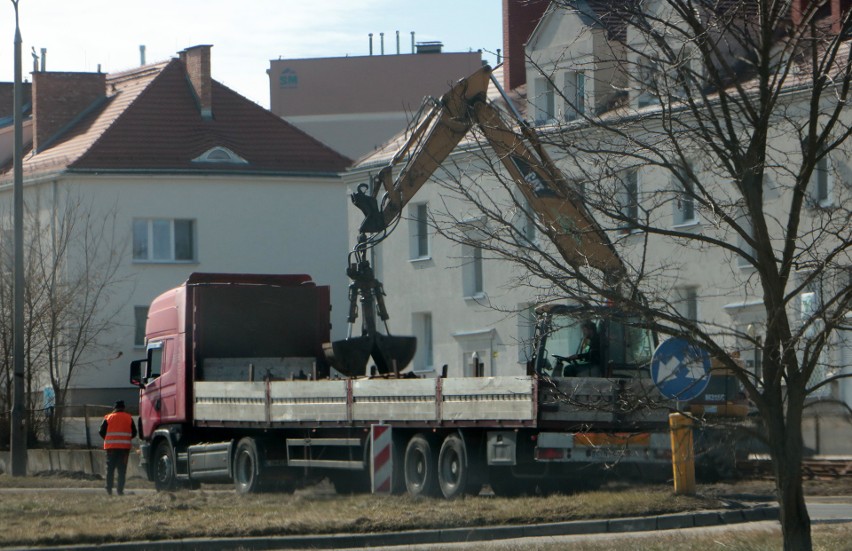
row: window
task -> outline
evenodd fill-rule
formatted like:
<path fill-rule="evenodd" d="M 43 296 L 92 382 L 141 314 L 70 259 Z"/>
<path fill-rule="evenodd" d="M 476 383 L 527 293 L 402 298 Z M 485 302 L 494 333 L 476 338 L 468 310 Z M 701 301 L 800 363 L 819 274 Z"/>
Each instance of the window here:
<path fill-rule="evenodd" d="M 833 189 L 833 167 L 829 156 L 825 154 L 817 163 L 811 176 L 810 187 L 810 195 L 814 205 L 821 207 L 826 207 L 831 206 L 833 199 L 832 195 Z"/>
<path fill-rule="evenodd" d="M 420 203 L 409 206 L 409 216 L 410 220 L 409 224 L 410 234 L 410 258 L 413 260 L 430 258 L 430 245 L 428 219 L 428 209 L 426 203 Z"/>
<path fill-rule="evenodd" d="M 618 205 L 619 211 L 623 218 L 621 221 L 619 229 L 624 233 L 630 233 L 636 230 L 638 224 L 639 214 L 638 181 L 638 170 L 631 170 L 622 177 L 620 183 L 620 188 L 618 191 Z"/>
<path fill-rule="evenodd" d="M 697 221 L 694 196 L 694 188 L 692 180 L 693 168 L 690 162 L 688 168 L 680 167 L 677 174 L 673 176 L 673 189 L 676 190 L 676 198 L 674 208 L 674 225 L 681 225 L 691 224 Z"/>
<path fill-rule="evenodd" d="M 483 264 L 482 249 L 472 244 L 463 244 L 463 263 L 462 267 L 463 277 L 464 296 L 468 298 L 480 297 L 484 293 L 483 276 Z"/>
<path fill-rule="evenodd" d="M 652 104 L 659 103 L 659 91 L 656 82 L 658 77 L 659 69 L 656 61 L 647 58 L 643 56 L 638 60 L 638 86 L 639 88 L 637 101 L 639 109 Z"/>
<path fill-rule="evenodd" d="M 536 223 L 535 216 L 531 209 L 529 202 L 522 193 L 517 193 L 517 206 L 518 204 L 517 214 L 514 218 L 514 226 L 518 233 L 519 243 L 526 244 L 534 243 L 536 236 Z"/>
<path fill-rule="evenodd" d="M 684 287 L 675 290 L 675 301 L 674 305 L 677 312 L 681 317 L 687 320 L 694 321 L 698 321 L 698 298 L 697 287 Z"/>
<path fill-rule="evenodd" d="M 548 78 L 538 78 L 535 80 L 537 97 L 536 114 L 536 124 L 544 124 L 555 119 L 555 96 L 553 84 Z"/>
<path fill-rule="evenodd" d="M 146 322 L 147 322 L 148 308 L 147 306 L 135 306 L 134 309 L 135 322 L 134 327 L 134 346 L 141 347 L 145 346 Z"/>
<path fill-rule="evenodd" d="M 247 164 L 248 162 L 228 148 L 217 146 L 207 151 L 193 160 L 193 162 L 200 163 L 220 163 L 243 164 Z"/>
<path fill-rule="evenodd" d="M 133 224 L 133 259 L 137 261 L 164 262 L 186 262 L 195 260 L 194 220 L 185 219 L 134 219 Z"/>
<path fill-rule="evenodd" d="M 752 267 L 752 264 L 748 257 L 754 258 L 756 251 L 752 245 L 741 235 L 738 234 L 738 247 L 744 254 L 739 256 L 737 262 L 739 268 L 748 268 Z M 749 236 L 753 237 L 753 228 L 750 219 L 748 215 L 744 215 L 737 221 L 741 227 Z"/>
<path fill-rule="evenodd" d="M 433 339 L 433 334 L 432 317 L 431 313 L 426 312 L 413 314 L 412 325 L 413 332 L 417 339 L 417 349 L 414 361 L 414 372 L 425 372 L 434 370 Z"/>
<path fill-rule="evenodd" d="M 563 92 L 566 100 L 565 112 L 564 115 L 566 120 L 570 121 L 579 118 L 585 114 L 585 90 L 586 80 L 584 72 L 574 71 L 568 71 L 564 77 L 565 79 Z"/>

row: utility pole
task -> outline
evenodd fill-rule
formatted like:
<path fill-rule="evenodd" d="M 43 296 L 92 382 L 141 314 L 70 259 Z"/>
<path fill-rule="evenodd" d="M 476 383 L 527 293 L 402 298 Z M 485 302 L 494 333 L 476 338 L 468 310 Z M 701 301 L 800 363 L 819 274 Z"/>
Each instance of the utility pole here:
<path fill-rule="evenodd" d="M 14 215 L 14 279 L 13 356 L 14 374 L 10 437 L 11 475 L 15 477 L 25 476 L 27 472 L 26 432 L 24 428 L 24 312 L 23 224 L 22 117 L 22 40 L 20 31 L 18 14 L 19 0 L 11 0 L 15 10 L 14 75 L 14 178 L 13 186 Z"/>

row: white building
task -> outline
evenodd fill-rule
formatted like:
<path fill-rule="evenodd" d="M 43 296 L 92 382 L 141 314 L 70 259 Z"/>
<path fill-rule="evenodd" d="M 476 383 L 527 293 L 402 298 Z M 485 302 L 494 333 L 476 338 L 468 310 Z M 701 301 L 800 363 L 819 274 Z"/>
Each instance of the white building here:
<path fill-rule="evenodd" d="M 346 304 L 346 195 L 339 174 L 350 161 L 210 77 L 210 46 L 196 46 L 181 52 L 179 58 L 115 74 L 33 72 L 33 135 L 23 165 L 29 236 L 39 219 L 43 236 L 59 236 L 73 223 L 68 250 L 57 253 L 62 276 L 72 281 L 74 272 L 88 267 L 95 281 L 114 268 L 107 296 L 99 297 L 98 316 L 108 316 L 109 326 L 85 352 L 71 377 L 69 403 L 109 404 L 118 397 L 135 404 L 136 389 L 128 384 L 128 362 L 144 353 L 144 326 L 147 307 L 155 296 L 183 282 L 191 272 L 308 273 L 319 284 L 332 286 L 333 330 L 337 339 L 344 335 Z M 11 162 L 0 175 L 0 199 L 3 203 L 3 247 L 11 247 Z M 56 359 L 60 378 L 67 376 L 67 356 Z M 33 373 L 45 373 L 45 360 L 36 358 Z M 97 249 L 97 255 L 87 257 L 84 248 Z M 75 328 L 63 327 L 64 340 Z M 48 381 L 35 381 L 36 392 Z"/>
<path fill-rule="evenodd" d="M 598 221 L 607 231 L 620 255 L 633 270 L 643 268 L 655 276 L 652 299 L 666 306 L 673 317 L 700 322 L 706 330 L 720 334 L 727 350 L 737 351 L 747 364 L 758 370 L 761 358 L 756 346 L 764 332 L 765 312 L 762 296 L 744 237 L 714 219 L 714 213 L 694 198 L 696 190 L 683 188 L 693 179 L 706 184 L 706 189 L 735 221 L 737 196 L 717 167 L 706 161 L 706 151 L 685 140 L 675 158 L 686 163 L 678 169 L 660 159 L 645 163 L 625 144 L 620 162 L 616 142 L 603 143 L 602 134 L 589 120 L 643 121 L 634 127 L 650 133 L 661 126 L 659 108 L 663 81 L 676 88 L 676 75 L 662 74 L 637 60 L 640 34 L 626 26 L 613 26 L 608 16 L 614 2 L 578 2 L 578 10 L 549 9 L 527 42 L 527 114 L 554 143 L 562 142 L 570 147 L 552 149 L 567 178 L 613 216 Z M 396 232 L 376 249 L 377 274 L 385 285 L 393 333 L 418 335 L 420 343 L 414 369 L 423 370 L 449 365 L 449 375 L 474 375 L 471 359 L 474 353 L 484 364 L 483 375 L 523 374 L 531 332 L 528 307 L 548 290 L 520 284 L 524 271 L 438 235 L 431 223 L 476 227 L 486 234 L 500 229 L 481 225 L 481 212 L 463 201 L 453 189 L 456 180 L 492 201 L 504 220 L 522 224 L 501 186 L 484 166 L 479 147 L 469 141 L 460 146 L 406 208 Z M 809 187 L 804 225 L 810 231 L 833 212 L 848 212 L 852 174 L 847 143 L 819 162 Z M 784 213 L 795 183 L 786 167 L 801 156 L 790 126 L 781 119 L 770 137 L 773 166 L 767 168 L 766 207 L 770 214 L 769 236 L 783 236 Z M 850 370 L 850 338 L 847 331 L 833 334 L 812 382 Z M 401 138 L 358 162 L 345 179 L 350 188 L 369 180 L 394 154 Z M 806 286 L 787 307 L 805 318 L 829 289 Z M 849 252 L 837 259 L 838 269 L 831 286 L 849 286 Z M 824 388 L 821 394 L 850 401 L 852 394 L 849 379 Z M 703 71 L 683 41 L 672 45 L 693 75 Z M 705 235 L 708 245 L 677 239 L 678 235 Z M 788 120 L 795 120 L 795 98 L 807 102 L 807 94 L 789 99 Z M 654 235 L 640 230 L 639 223 L 664 230 Z M 793 281 L 805 282 L 808 271 L 803 268 Z M 674 175 L 688 167 L 692 175 L 683 179 Z M 349 222 L 353 236 L 360 220 Z M 565 157 L 566 149 L 577 153 Z"/>

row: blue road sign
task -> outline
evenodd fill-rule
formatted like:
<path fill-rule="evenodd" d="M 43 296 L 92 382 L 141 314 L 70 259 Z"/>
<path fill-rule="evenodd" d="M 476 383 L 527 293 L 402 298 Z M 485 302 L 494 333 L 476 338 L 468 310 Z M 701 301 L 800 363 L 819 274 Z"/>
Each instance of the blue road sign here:
<path fill-rule="evenodd" d="M 677 338 L 670 338 L 660 344 L 654 352 L 651 365 L 651 375 L 656 386 L 665 397 L 682 401 L 688 401 L 700 395 L 704 390 L 709 382 L 710 366 L 710 357 L 706 350 L 683 339 Z"/>

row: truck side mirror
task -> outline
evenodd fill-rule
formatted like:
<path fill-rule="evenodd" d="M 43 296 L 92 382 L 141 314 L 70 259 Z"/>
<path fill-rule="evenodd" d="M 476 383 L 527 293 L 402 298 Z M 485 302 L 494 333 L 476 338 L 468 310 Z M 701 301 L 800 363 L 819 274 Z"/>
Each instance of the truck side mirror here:
<path fill-rule="evenodd" d="M 141 387 L 144 383 L 144 380 L 147 376 L 147 359 L 137 360 L 131 362 L 130 369 L 130 383 L 135 386 Z"/>

